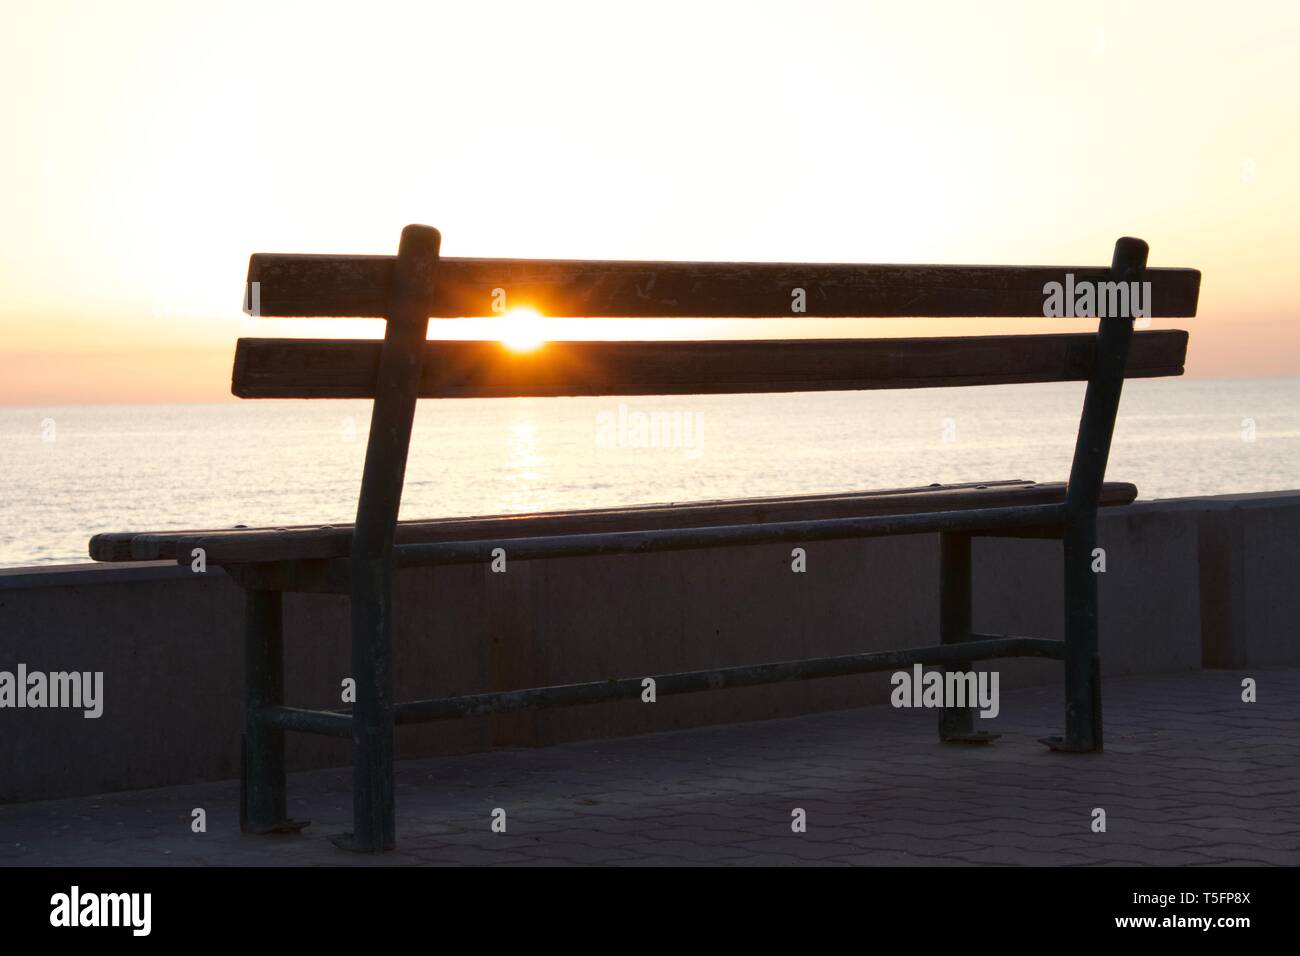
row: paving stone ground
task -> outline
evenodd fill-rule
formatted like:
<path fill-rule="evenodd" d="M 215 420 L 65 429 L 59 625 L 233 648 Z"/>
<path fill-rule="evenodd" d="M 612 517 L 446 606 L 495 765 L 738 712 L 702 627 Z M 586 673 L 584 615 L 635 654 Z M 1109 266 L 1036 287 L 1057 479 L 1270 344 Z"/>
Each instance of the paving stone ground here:
<path fill-rule="evenodd" d="M 400 762 L 398 775 L 398 851 L 375 858 L 337 851 L 326 837 L 350 828 L 350 772 L 346 769 L 300 773 L 290 776 L 290 815 L 315 821 L 299 836 L 247 837 L 238 832 L 238 783 L 233 781 L 0 807 L 0 865 L 673 865 L 694 864 L 913 865 L 1300 864 L 1300 670 L 1210 672 L 1105 680 L 1106 753 L 1080 756 L 1050 753 L 1036 739 L 1061 728 L 1062 692 L 1058 685 L 1004 692 L 1000 717 L 980 723 L 1004 735 L 991 746 L 943 745 L 935 739 L 935 712 L 875 707 L 788 719 L 536 749 Z M 1241 702 L 1242 677 L 1258 680 L 1258 703 Z M 207 808 L 207 833 L 189 831 L 193 807 Z M 506 810 L 506 833 L 489 829 L 494 808 Z M 807 832 L 791 832 L 793 809 L 806 811 Z M 1106 833 L 1091 830 L 1094 807 L 1106 811 Z"/>

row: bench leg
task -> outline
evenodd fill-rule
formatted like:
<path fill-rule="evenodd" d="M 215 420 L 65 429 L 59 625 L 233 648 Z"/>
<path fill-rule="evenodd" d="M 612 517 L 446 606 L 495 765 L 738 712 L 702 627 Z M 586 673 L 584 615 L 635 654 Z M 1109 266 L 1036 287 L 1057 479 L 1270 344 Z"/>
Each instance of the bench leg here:
<path fill-rule="evenodd" d="M 358 685 L 352 720 L 354 775 L 354 832 L 336 843 L 359 852 L 379 853 L 395 847 L 394 769 L 394 706 L 392 678 L 392 551 L 416 403 L 420 389 L 422 361 L 440 249 L 440 234 L 431 227 L 412 225 L 403 230 L 397 257 L 389 278 L 387 323 L 376 375 L 373 408 L 351 551 L 352 675 Z"/>
<path fill-rule="evenodd" d="M 1088 383 L 1067 488 L 1064 539 L 1064 606 L 1066 713 L 1065 738 L 1048 738 L 1044 741 L 1051 749 L 1077 753 L 1101 752 L 1103 746 L 1098 621 L 1098 591 L 1096 575 L 1092 567 L 1097 540 L 1097 512 L 1127 366 L 1133 330 L 1133 315 L 1105 315 L 1099 320 L 1093 369 Z M 1143 241 L 1123 237 L 1115 243 L 1111 269 L 1111 280 L 1122 283 L 1141 281 L 1146 267 L 1148 247 Z"/>
<path fill-rule="evenodd" d="M 352 619 L 352 661 L 357 694 L 353 712 L 354 828 L 351 839 L 339 843 L 355 852 L 378 853 L 395 848 L 394 749 L 394 707 L 392 681 L 391 569 L 385 561 L 374 561 L 355 568 L 351 603 Z"/>
<path fill-rule="evenodd" d="M 282 705 L 284 700 L 282 612 L 282 595 L 277 591 L 250 589 L 245 591 L 245 633 L 246 701 L 241 806 L 241 830 L 257 834 L 294 832 L 307 824 L 289 821 L 287 817 L 284 731 L 265 726 L 260 718 L 263 708 Z"/>
<path fill-rule="evenodd" d="M 968 533 L 940 533 L 940 636 L 942 644 L 957 644 L 968 640 L 972 630 L 971 545 L 972 537 Z M 989 743 L 998 736 L 975 730 L 976 707 L 946 707 L 940 712 L 939 737 L 944 742 L 973 743 Z M 949 667 L 955 671 L 968 671 L 973 668 L 971 662 L 957 662 Z"/>
<path fill-rule="evenodd" d="M 1055 750 L 1078 753 L 1099 752 L 1103 750 L 1100 666 L 1098 630 L 1098 592 L 1096 575 L 1092 569 L 1093 551 L 1096 546 L 1096 514 L 1092 513 L 1070 520 L 1064 534 L 1064 568 L 1066 731 L 1064 739 L 1053 738 L 1049 745 Z"/>

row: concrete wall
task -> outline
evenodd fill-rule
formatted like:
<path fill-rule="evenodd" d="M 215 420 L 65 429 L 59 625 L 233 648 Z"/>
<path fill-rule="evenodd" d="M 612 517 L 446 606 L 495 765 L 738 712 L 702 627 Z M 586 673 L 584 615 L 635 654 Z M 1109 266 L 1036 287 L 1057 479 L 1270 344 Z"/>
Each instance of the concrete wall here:
<path fill-rule="evenodd" d="M 1203 622 L 1203 666 L 1210 668 L 1232 668 L 1300 665 L 1300 590 L 1295 584 L 1300 544 L 1300 495 L 1286 492 L 1199 498 L 1200 599 Z"/>
<path fill-rule="evenodd" d="M 806 574 L 791 573 L 789 547 L 778 545 L 650 555 L 514 563 L 504 575 L 475 566 L 405 571 L 397 580 L 396 681 L 399 700 L 937 643 L 937 538 L 926 536 L 812 544 Z M 105 713 L 96 721 L 71 711 L 0 709 L 0 802 L 28 800 L 237 777 L 242 716 L 242 592 L 217 569 L 199 576 L 169 563 L 0 570 L 0 669 L 104 671 Z M 1168 671 L 1209 666 L 1262 667 L 1300 663 L 1300 642 L 1293 637 L 1300 596 L 1290 582 L 1300 524 L 1299 493 L 1146 502 L 1103 513 L 1099 539 L 1107 551 L 1107 573 L 1101 578 L 1103 670 L 1111 674 Z M 890 688 L 887 673 L 663 698 L 653 706 L 631 701 L 403 728 L 397 733 L 401 756 L 430 755 L 666 730 L 710 723 L 763 719 L 884 702 Z M 1061 548 L 1052 541 L 980 539 L 974 550 L 975 630 L 1061 638 Z M 301 706 L 335 708 L 349 667 L 346 600 L 336 596 L 288 595 L 285 600 L 288 702 Z M 347 762 L 347 742 L 291 734 L 289 756 L 294 769 Z M 1058 662 L 999 661 L 1004 686 L 1061 680 Z"/>

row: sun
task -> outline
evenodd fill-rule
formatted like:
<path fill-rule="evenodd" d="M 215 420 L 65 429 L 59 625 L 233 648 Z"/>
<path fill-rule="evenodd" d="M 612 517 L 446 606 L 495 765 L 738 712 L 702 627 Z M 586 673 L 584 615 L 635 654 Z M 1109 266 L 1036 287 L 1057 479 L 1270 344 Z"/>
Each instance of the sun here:
<path fill-rule="evenodd" d="M 545 342 L 543 317 L 533 308 L 524 307 L 510 309 L 499 321 L 497 337 L 505 346 L 513 351 L 526 352 L 535 350 Z"/>

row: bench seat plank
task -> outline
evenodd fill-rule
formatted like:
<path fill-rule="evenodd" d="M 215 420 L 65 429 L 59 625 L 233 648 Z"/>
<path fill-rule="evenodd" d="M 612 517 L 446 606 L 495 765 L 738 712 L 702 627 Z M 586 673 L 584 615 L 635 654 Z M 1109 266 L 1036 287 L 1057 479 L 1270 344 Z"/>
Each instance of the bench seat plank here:
<path fill-rule="evenodd" d="M 1073 276 L 1075 283 L 1110 281 L 1109 269 L 1092 266 L 1005 266 L 897 264 L 842 264 L 540 260 L 442 257 L 439 261 L 436 290 L 429 314 L 433 318 L 494 316 L 495 289 L 506 290 L 509 306 L 531 306 L 552 317 L 791 317 L 792 289 L 806 290 L 806 311 L 798 317 L 1043 317 L 1044 285 Z M 250 257 L 244 309 L 265 317 L 385 317 L 394 256 L 265 254 Z M 1149 268 L 1142 277 L 1151 283 L 1152 316 L 1159 318 L 1195 316 L 1201 275 L 1195 269 Z"/>
<path fill-rule="evenodd" d="M 531 352 L 516 352 L 495 341 L 426 341 L 419 395 L 423 398 L 522 397 L 752 393 L 915 388 L 1087 380 L 1095 363 L 1096 335 L 1089 333 L 877 339 L 627 342 L 590 341 L 550 342 Z M 381 343 L 367 340 L 239 339 L 232 379 L 232 393 L 242 398 L 373 398 Z M 1127 369 L 1128 378 L 1182 375 L 1188 335 L 1179 329 L 1134 333 Z"/>
<path fill-rule="evenodd" d="M 406 520 L 397 522 L 397 540 L 411 542 L 419 540 L 419 529 L 427 525 L 442 527 L 454 525 L 469 534 L 477 526 L 495 523 L 517 523 L 524 520 L 580 518 L 586 516 L 624 515 L 630 518 L 645 514 L 683 514 L 693 510 L 699 514 L 717 508 L 731 511 L 740 516 L 746 513 L 761 515 L 769 508 L 782 506 L 792 501 L 811 502 L 925 492 L 938 489 L 959 489 L 1036 484 L 1024 479 L 942 484 L 851 492 L 835 492 L 792 496 L 771 496 L 750 498 L 651 503 L 613 508 L 579 509 L 502 515 Z M 175 543 L 184 538 L 238 535 L 254 532 L 301 531 L 334 531 L 351 532 L 351 522 L 332 525 L 321 524 L 250 528 L 243 526 L 223 528 L 101 533 L 92 537 L 89 548 L 91 559 L 108 562 L 168 560 L 176 558 Z"/>
<path fill-rule="evenodd" d="M 571 512 L 444 519 L 398 523 L 395 541 L 399 544 L 500 540 L 554 535 L 684 528 L 851 517 L 961 511 L 986 508 L 1057 504 L 1065 501 L 1065 483 L 1039 483 L 1019 481 L 848 494 L 787 497 L 605 509 Z M 155 557 L 170 557 L 186 565 L 194 548 L 202 548 L 210 565 L 328 559 L 349 556 L 352 534 L 350 525 L 294 529 L 253 529 L 223 532 L 144 536 Z M 1138 495 L 1135 485 L 1110 481 L 1103 488 L 1102 505 L 1130 504 Z"/>

